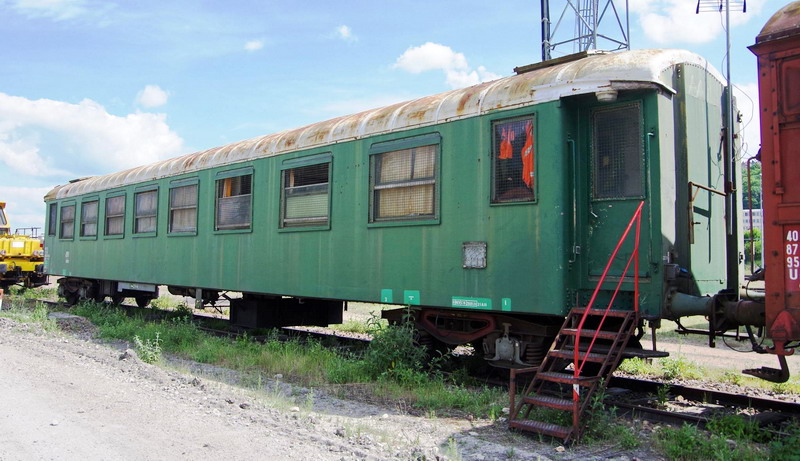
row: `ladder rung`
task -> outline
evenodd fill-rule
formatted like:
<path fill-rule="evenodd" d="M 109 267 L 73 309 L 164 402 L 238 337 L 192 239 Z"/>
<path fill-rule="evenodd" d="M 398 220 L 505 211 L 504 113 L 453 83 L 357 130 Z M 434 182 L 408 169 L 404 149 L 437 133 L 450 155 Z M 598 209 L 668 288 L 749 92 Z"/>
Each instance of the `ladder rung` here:
<path fill-rule="evenodd" d="M 593 353 L 589 353 L 588 356 L 585 352 L 581 351 L 579 354 L 579 359 L 581 360 L 586 359 L 586 361 L 593 362 L 601 363 L 606 361 L 608 355 Z M 548 355 L 558 358 L 571 360 L 574 358 L 574 354 L 572 350 L 551 350 Z"/>
<path fill-rule="evenodd" d="M 536 377 L 544 381 L 555 382 L 567 384 L 578 384 L 585 387 L 591 387 L 598 379 L 598 377 L 581 377 L 575 378 L 574 373 L 550 372 L 539 372 Z"/>
<path fill-rule="evenodd" d="M 601 309 L 590 309 L 587 315 L 598 316 L 607 316 L 614 317 L 625 318 L 634 313 L 631 311 L 607 310 Z M 573 308 L 571 312 L 575 314 L 583 314 L 586 309 L 581 307 L 582 308 Z"/>
<path fill-rule="evenodd" d="M 586 329 L 582 329 L 580 337 L 594 337 L 597 333 L 597 338 L 611 340 L 617 339 L 618 332 L 591 330 Z M 567 328 L 560 331 L 566 335 L 577 336 L 577 328 Z"/>
<path fill-rule="evenodd" d="M 523 396 L 523 401 L 525 404 L 529 404 L 541 407 L 547 407 L 565 411 L 572 411 L 574 407 L 574 402 L 571 400 L 548 396 L 540 395 Z"/>
<path fill-rule="evenodd" d="M 560 426 L 555 424 L 532 420 L 514 420 L 509 423 L 510 427 L 531 432 L 536 432 L 560 438 L 565 440 L 572 433 L 573 429 L 569 427 Z"/>

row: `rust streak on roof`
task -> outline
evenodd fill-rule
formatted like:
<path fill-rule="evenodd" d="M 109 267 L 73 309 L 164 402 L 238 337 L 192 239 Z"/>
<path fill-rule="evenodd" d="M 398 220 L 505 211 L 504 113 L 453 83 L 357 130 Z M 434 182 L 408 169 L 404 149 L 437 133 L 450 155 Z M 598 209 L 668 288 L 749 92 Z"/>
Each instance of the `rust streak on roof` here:
<path fill-rule="evenodd" d="M 678 63 L 692 63 L 708 69 L 722 83 L 722 77 L 700 56 L 684 50 L 633 50 L 607 54 L 590 54 L 582 59 L 535 69 L 522 74 L 397 104 L 340 117 L 306 126 L 206 150 L 123 171 L 85 179 L 75 183 L 56 187 L 47 194 L 46 200 L 70 197 L 194 172 L 204 169 L 229 165 L 375 135 L 403 131 L 449 121 L 478 116 L 494 110 L 533 105 L 579 94 L 586 94 L 624 82 L 626 88 L 655 84 L 669 90 L 671 83 L 664 76 L 663 71 Z"/>

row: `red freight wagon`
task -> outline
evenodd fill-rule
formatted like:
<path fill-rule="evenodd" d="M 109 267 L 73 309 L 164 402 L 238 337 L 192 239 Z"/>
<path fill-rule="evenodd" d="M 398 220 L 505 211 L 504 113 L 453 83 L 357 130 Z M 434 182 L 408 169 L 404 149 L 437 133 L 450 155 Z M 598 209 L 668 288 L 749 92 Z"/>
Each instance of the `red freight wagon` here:
<path fill-rule="evenodd" d="M 775 346 L 771 351 L 784 360 L 783 356 L 792 354 L 794 350 L 787 347 L 788 342 L 800 339 L 800 2 L 793 2 L 780 10 L 766 23 L 750 50 L 758 56 L 759 94 L 761 110 L 761 152 L 764 222 L 764 238 L 766 305 L 766 326 Z"/>

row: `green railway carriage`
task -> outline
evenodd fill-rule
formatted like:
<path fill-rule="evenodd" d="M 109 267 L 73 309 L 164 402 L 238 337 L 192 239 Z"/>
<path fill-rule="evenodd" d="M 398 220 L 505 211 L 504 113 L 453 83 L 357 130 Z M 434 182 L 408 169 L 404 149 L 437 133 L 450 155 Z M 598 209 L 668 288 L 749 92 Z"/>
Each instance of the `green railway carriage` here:
<path fill-rule="evenodd" d="M 738 232 L 726 220 L 726 177 L 722 142 L 724 85 L 718 74 L 699 56 L 680 50 L 638 50 L 608 54 L 596 53 L 519 69 L 515 76 L 257 138 L 116 173 L 83 179 L 55 188 L 47 194 L 46 272 L 62 276 L 60 291 L 68 299 L 134 296 L 143 305 L 156 296 L 155 285 L 168 285 L 171 291 L 212 303 L 223 290 L 245 293 L 232 303 L 232 321 L 254 325 L 323 324 L 339 320 L 346 300 L 413 306 L 419 326 L 430 339 L 448 343 L 483 342 L 486 356 L 500 362 L 536 363 L 548 347 L 567 310 L 588 300 L 629 218 L 644 201 L 639 262 L 641 317 L 652 320 L 678 315 L 694 308 L 690 297 L 726 289 L 730 265 L 738 266 L 738 254 L 727 249 Z M 518 345 L 519 356 L 503 356 L 494 347 L 504 333 Z M 615 302 L 620 309 L 633 306 L 632 283 L 626 280 Z M 601 297 L 615 286 L 623 266 L 615 261 Z"/>

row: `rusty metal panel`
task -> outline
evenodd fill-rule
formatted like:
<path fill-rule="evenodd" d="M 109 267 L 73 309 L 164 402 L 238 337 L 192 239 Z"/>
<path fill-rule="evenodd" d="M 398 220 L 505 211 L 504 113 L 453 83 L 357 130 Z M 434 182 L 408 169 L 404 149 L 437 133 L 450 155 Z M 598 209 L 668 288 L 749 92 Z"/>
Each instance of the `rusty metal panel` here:
<path fill-rule="evenodd" d="M 709 69 L 715 79 L 723 80 L 701 56 L 683 50 L 634 50 L 608 54 L 595 53 L 579 60 L 536 69 L 526 73 L 389 106 L 337 118 L 306 126 L 195 153 L 116 173 L 87 179 L 54 188 L 47 195 L 45 199 L 64 198 L 206 169 L 380 134 L 396 132 L 484 114 L 493 110 L 529 106 L 581 94 L 590 94 L 611 89 L 631 89 L 658 86 L 670 91 L 672 82 L 664 71 L 679 63 L 687 63 Z"/>
<path fill-rule="evenodd" d="M 758 56 L 759 84 L 759 98 L 762 112 L 761 127 L 762 147 L 761 151 L 764 221 L 764 237 L 766 308 L 766 324 L 769 335 L 781 349 L 787 341 L 800 340 L 800 97 L 797 92 L 800 82 L 800 2 L 793 2 L 777 12 L 763 28 L 751 50 Z"/>

